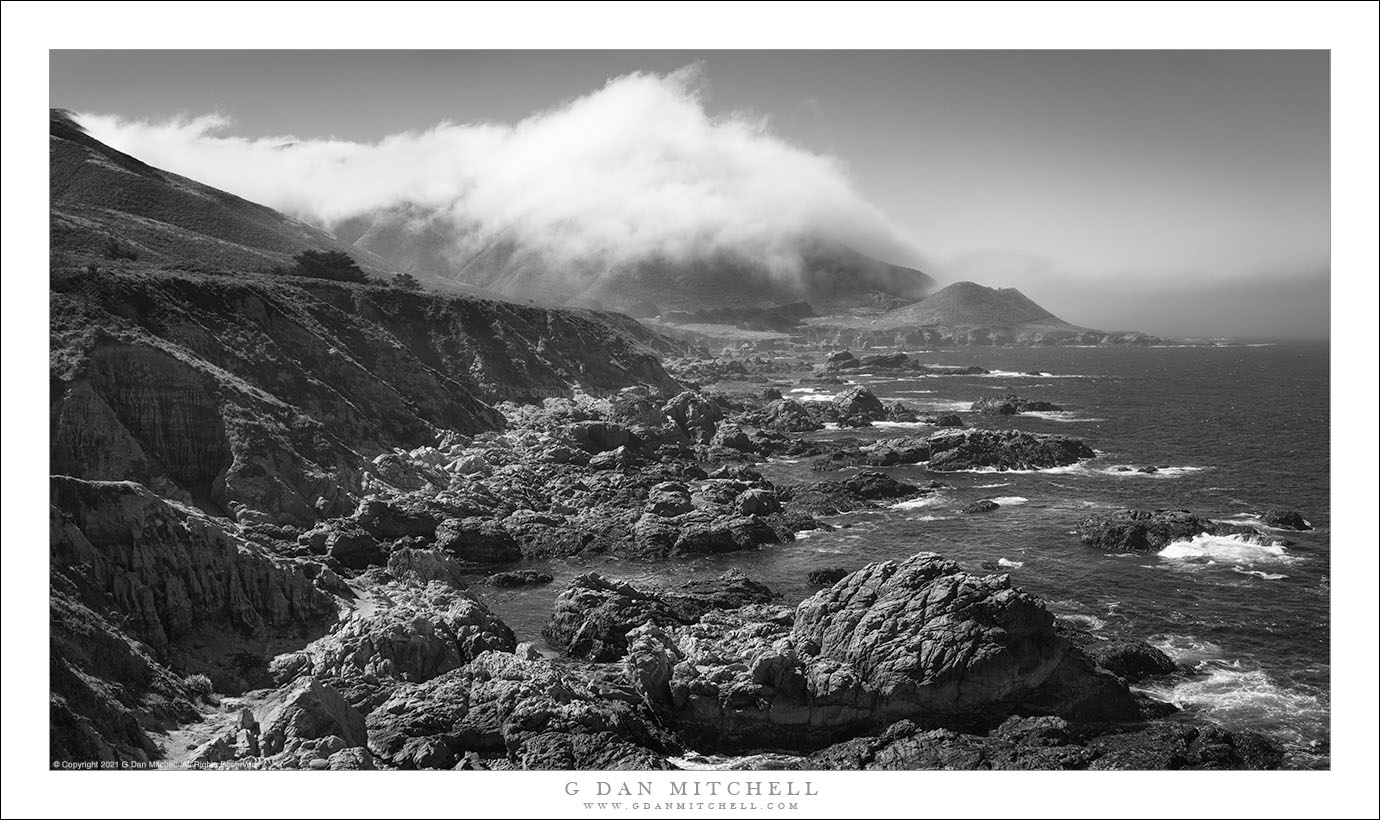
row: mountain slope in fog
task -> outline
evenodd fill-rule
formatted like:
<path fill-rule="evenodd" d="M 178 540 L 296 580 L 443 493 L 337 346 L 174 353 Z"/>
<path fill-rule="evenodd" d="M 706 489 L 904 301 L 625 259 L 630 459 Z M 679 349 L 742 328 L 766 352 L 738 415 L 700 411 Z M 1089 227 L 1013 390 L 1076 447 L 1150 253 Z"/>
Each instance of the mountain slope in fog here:
<path fill-rule="evenodd" d="M 448 218 L 411 205 L 347 221 L 336 227 L 337 234 L 360 249 L 378 255 L 400 270 L 480 288 L 508 298 L 597 306 L 646 313 L 649 306 L 664 310 L 779 304 L 803 300 L 824 311 L 922 298 L 933 289 L 934 279 L 922 271 L 877 260 L 836 241 L 818 236 L 779 237 L 770 247 L 707 247 L 674 254 L 656 254 L 629 261 L 609 261 L 596 252 L 561 258 L 525 246 L 509 236 L 482 240 Z"/>

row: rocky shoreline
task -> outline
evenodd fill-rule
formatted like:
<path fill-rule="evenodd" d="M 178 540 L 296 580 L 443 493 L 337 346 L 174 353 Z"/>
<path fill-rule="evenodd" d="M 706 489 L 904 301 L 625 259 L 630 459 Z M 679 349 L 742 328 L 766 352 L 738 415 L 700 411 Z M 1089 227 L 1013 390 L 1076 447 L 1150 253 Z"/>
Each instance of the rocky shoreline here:
<path fill-rule="evenodd" d="M 944 485 L 900 482 L 877 468 L 922 462 L 931 471 L 1048 469 L 1096 456 L 1078 438 L 968 426 L 957 416 L 922 418 L 901 404 L 887 406 L 863 386 L 844 389 L 829 401 L 797 401 L 774 389 L 728 395 L 696 386 L 724 373 L 784 374 L 744 359 L 678 358 L 667 367 L 617 330 L 620 370 L 602 378 L 632 386 L 535 402 L 487 402 L 479 391 L 452 427 L 441 424 L 460 409 L 401 401 L 411 415 L 357 405 L 327 406 L 301 395 L 298 406 L 340 417 L 376 412 L 393 421 L 388 433 L 349 437 L 347 428 L 309 427 L 314 443 L 275 461 L 271 442 L 293 439 L 265 419 L 292 415 L 268 375 L 211 366 L 186 351 L 235 362 L 156 310 L 109 325 L 125 348 L 157 350 L 158 390 L 124 394 L 100 370 L 115 336 L 63 340 L 55 398 L 59 432 L 106 418 L 107 437 L 56 461 L 51 485 L 53 759 L 166 760 L 193 769 L 673 768 L 701 754 L 734 754 L 746 765 L 797 768 L 1275 768 L 1281 749 L 1260 735 L 1205 724 L 1130 689 L 1139 680 L 1181 673 L 1149 645 L 1070 631 L 1004 573 L 971 572 L 931 551 L 857 568 L 829 567 L 810 574 L 815 594 L 791 601 L 738 572 L 715 579 L 651 585 L 584 573 L 558 595 L 540 647 L 522 642 L 485 603 L 482 588 L 547 583 L 551 576 L 507 566 L 525 559 L 603 554 L 673 565 L 679 557 L 789 547 L 801 532 L 830 527 L 825 516 L 924 498 Z M 1165 539 L 1225 533 L 1228 526 L 1162 510 L 1083 522 L 1081 539 L 1108 550 L 1152 549 Z M 848 353 L 787 371 L 795 383 L 821 383 L 858 366 L 904 370 L 921 366 L 901 353 L 857 359 Z M 866 443 L 806 439 L 809 432 L 900 422 L 916 434 Z M 777 456 L 812 459 L 818 480 L 777 485 L 754 467 Z M 219 441 L 172 444 L 189 409 L 221 420 Z M 990 419 L 1034 407 L 1012 395 L 973 408 Z M 318 483 L 324 503 L 254 505 L 283 486 L 307 500 Z M 541 372 L 574 381 L 588 367 L 565 359 Z M 231 461 L 195 493 L 220 446 Z M 350 327 L 378 313 L 356 294 Z M 289 333 L 266 319 L 258 345 Z M 1280 527 L 1307 526 L 1300 515 L 1276 511 Z M 417 347 L 416 373 L 439 378 Z M 522 343 L 523 355 L 543 359 L 543 345 Z M 161 451 L 145 446 L 162 425 Z M 571 318 L 572 334 L 596 332 Z M 338 376 L 355 383 L 373 369 Z"/>

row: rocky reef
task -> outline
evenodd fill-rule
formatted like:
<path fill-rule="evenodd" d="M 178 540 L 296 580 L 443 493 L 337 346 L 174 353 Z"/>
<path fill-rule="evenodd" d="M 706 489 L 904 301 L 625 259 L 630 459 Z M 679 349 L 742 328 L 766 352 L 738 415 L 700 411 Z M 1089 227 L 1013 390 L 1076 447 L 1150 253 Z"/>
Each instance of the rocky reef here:
<path fill-rule="evenodd" d="M 1057 411 L 1064 410 L 1061 406 L 1046 401 L 1029 399 L 1012 394 L 996 396 L 984 396 L 973 403 L 970 409 L 974 412 L 992 415 L 1016 415 L 1022 413 L 1034 411 L 1038 412 Z"/>
<path fill-rule="evenodd" d="M 1157 552 L 1175 542 L 1188 541 L 1201 535 L 1222 536 L 1239 536 L 1264 543 L 1285 542 L 1263 536 L 1253 527 L 1243 524 L 1224 523 L 1196 516 L 1186 510 L 1125 510 L 1103 515 L 1089 516 L 1079 523 L 1077 530 L 1081 543 L 1111 551 L 1126 552 Z"/>

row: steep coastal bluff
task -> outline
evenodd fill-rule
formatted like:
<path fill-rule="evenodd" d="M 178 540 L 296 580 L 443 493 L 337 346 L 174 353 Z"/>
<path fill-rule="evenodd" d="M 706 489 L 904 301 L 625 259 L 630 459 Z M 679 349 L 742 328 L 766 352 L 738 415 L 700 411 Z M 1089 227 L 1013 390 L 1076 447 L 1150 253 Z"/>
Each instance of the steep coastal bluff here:
<path fill-rule="evenodd" d="M 469 298 L 286 277 L 153 272 L 77 271 L 53 279 L 50 365 L 52 472 L 88 479 L 136 480 L 164 494 L 246 523 L 302 524 L 353 510 L 369 461 L 383 452 L 435 444 L 442 433 L 468 434 L 504 426 L 493 403 L 602 392 L 632 385 L 674 390 L 676 383 L 663 369 L 653 347 L 667 344 L 634 322 L 616 314 L 555 310 Z"/>

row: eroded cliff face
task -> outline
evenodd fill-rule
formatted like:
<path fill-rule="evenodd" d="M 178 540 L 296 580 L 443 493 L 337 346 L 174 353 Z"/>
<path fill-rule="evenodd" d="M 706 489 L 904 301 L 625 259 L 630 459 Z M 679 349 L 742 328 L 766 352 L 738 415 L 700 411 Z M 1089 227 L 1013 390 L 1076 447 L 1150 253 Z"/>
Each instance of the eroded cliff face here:
<path fill-rule="evenodd" d="M 673 388 L 650 345 L 665 343 L 621 317 L 360 286 L 250 275 L 239 278 L 187 274 L 102 272 L 55 280 L 52 306 L 51 409 L 53 472 L 91 479 L 132 480 L 242 523 L 305 526 L 320 518 L 347 514 L 357 502 L 365 463 L 383 451 L 434 444 L 443 431 L 470 433 L 502 427 L 494 402 L 538 400 L 580 389 L 595 393 L 634 384 Z"/>
<path fill-rule="evenodd" d="M 50 558 L 54 572 L 72 580 L 83 603 L 98 611 L 119 613 L 122 631 L 147 646 L 153 655 L 186 672 L 203 672 L 225 692 L 267 679 L 265 662 L 246 662 L 245 655 L 261 659 L 323 633 L 337 616 L 335 599 L 317 589 L 295 561 L 285 560 L 234 534 L 219 521 L 203 513 L 165 501 L 146 488 L 131 482 L 99 482 L 54 475 L 50 481 Z"/>

